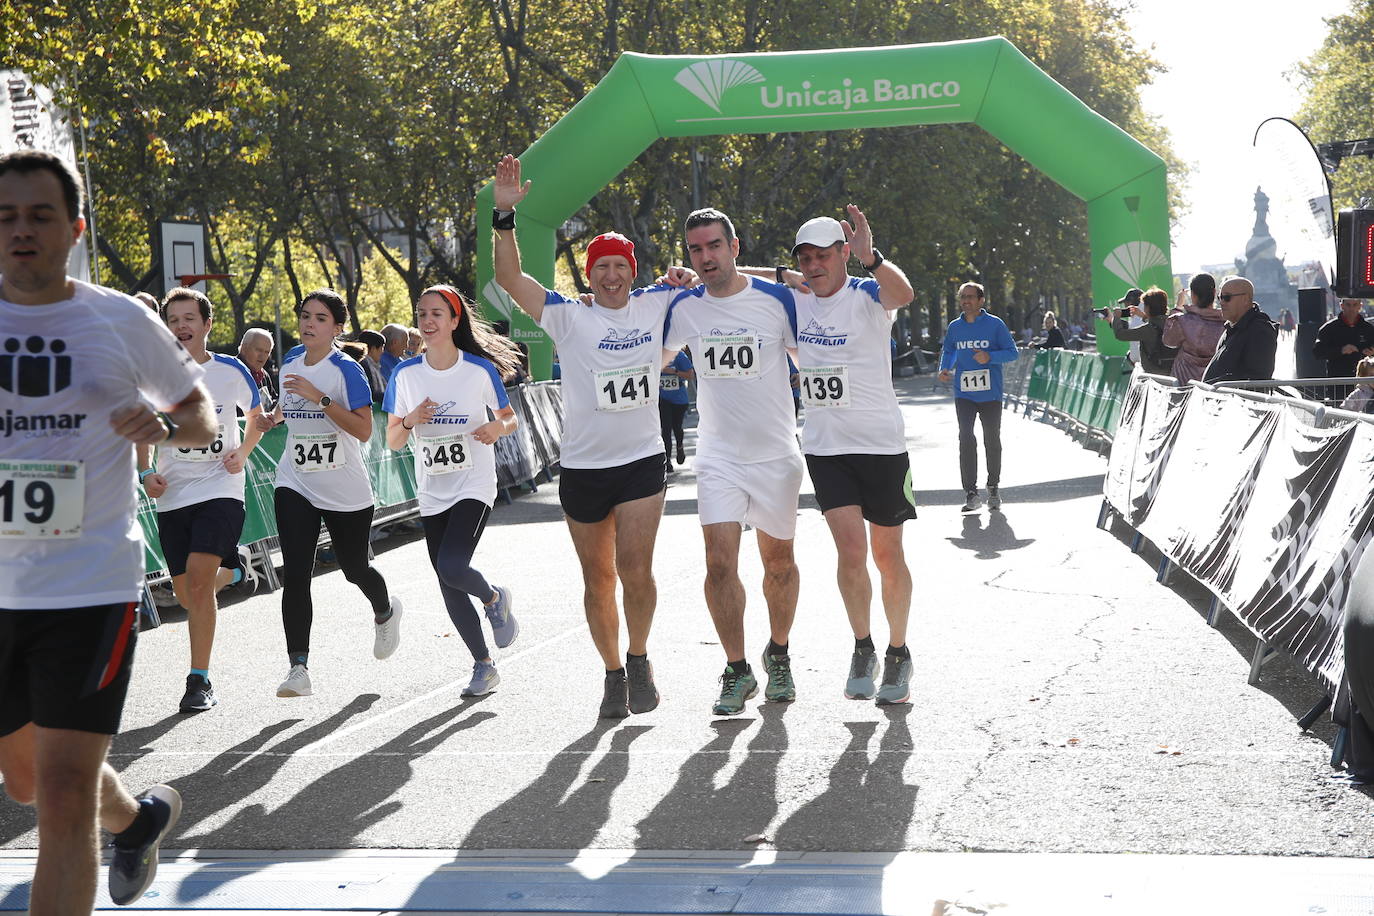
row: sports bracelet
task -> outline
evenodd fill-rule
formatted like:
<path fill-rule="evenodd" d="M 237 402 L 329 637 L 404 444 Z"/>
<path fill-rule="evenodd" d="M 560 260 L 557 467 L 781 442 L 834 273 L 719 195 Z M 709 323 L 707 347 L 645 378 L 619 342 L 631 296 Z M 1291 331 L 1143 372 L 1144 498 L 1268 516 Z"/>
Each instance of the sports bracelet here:
<path fill-rule="evenodd" d="M 404 421 L 406 417 L 401 417 L 401 425 L 404 430 L 410 431 L 415 428 L 412 426 L 406 426 Z"/>
<path fill-rule="evenodd" d="M 139 472 L 138 477 L 139 484 L 142 484 L 148 476 L 155 473 L 155 469 L 150 468 Z"/>
<path fill-rule="evenodd" d="M 502 210 L 494 207 L 493 212 L 492 223 L 493 229 L 500 230 L 513 230 L 515 227 L 515 210 Z"/>

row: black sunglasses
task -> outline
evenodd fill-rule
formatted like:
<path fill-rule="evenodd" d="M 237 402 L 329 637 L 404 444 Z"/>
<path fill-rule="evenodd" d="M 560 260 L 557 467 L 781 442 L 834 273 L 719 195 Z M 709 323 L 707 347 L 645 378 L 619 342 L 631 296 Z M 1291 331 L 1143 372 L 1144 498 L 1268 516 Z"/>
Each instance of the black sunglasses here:
<path fill-rule="evenodd" d="M 1228 294 L 1224 293 L 1217 296 L 1218 300 L 1224 303 L 1228 302 L 1233 298 L 1237 298 L 1246 294 L 1240 293 L 1230 293 Z"/>

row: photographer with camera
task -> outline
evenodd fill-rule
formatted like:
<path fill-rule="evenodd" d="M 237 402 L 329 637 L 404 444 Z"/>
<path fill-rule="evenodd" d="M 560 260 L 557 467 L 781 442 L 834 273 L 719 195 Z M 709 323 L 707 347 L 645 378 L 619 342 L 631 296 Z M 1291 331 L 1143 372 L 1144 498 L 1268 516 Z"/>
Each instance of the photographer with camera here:
<path fill-rule="evenodd" d="M 1167 293 L 1155 286 L 1143 293 L 1138 288 L 1132 288 L 1117 304 L 1126 306 L 1118 310 L 1111 323 L 1112 331 L 1118 340 L 1139 342 L 1139 365 L 1148 374 L 1170 376 L 1177 349 L 1164 345 L 1163 336 L 1165 319 L 1168 303 Z M 1140 318 L 1145 322 L 1134 329 L 1128 326 L 1127 319 L 1133 316 Z"/>

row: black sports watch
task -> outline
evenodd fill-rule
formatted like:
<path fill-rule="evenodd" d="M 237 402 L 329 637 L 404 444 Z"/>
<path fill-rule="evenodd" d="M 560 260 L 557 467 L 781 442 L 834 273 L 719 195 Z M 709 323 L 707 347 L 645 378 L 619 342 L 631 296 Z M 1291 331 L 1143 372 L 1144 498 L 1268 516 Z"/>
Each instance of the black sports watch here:
<path fill-rule="evenodd" d="M 860 262 L 860 266 L 871 275 L 885 260 L 883 254 L 876 247 L 872 249 L 874 260 L 871 265 L 865 265 Z"/>
<path fill-rule="evenodd" d="M 327 395 L 323 395 L 319 401 L 319 405 L 322 410 L 328 407 L 332 403 L 332 399 Z"/>

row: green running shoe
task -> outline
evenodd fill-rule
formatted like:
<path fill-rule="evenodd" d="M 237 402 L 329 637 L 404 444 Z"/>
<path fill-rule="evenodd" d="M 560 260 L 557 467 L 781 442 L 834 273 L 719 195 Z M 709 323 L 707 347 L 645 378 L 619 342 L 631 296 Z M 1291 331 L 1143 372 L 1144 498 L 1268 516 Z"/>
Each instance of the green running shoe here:
<path fill-rule="evenodd" d="M 736 673 L 733 667 L 727 665 L 721 677 L 722 688 L 720 696 L 712 711 L 714 715 L 723 716 L 737 715 L 743 710 L 745 702 L 757 695 L 758 689 L 757 680 L 751 671 Z"/>
<path fill-rule="evenodd" d="M 770 655 L 765 651 L 760 661 L 768 674 L 768 682 L 765 692 L 766 700 L 773 702 L 791 702 L 795 700 L 796 694 L 791 672 L 789 655 Z"/>

